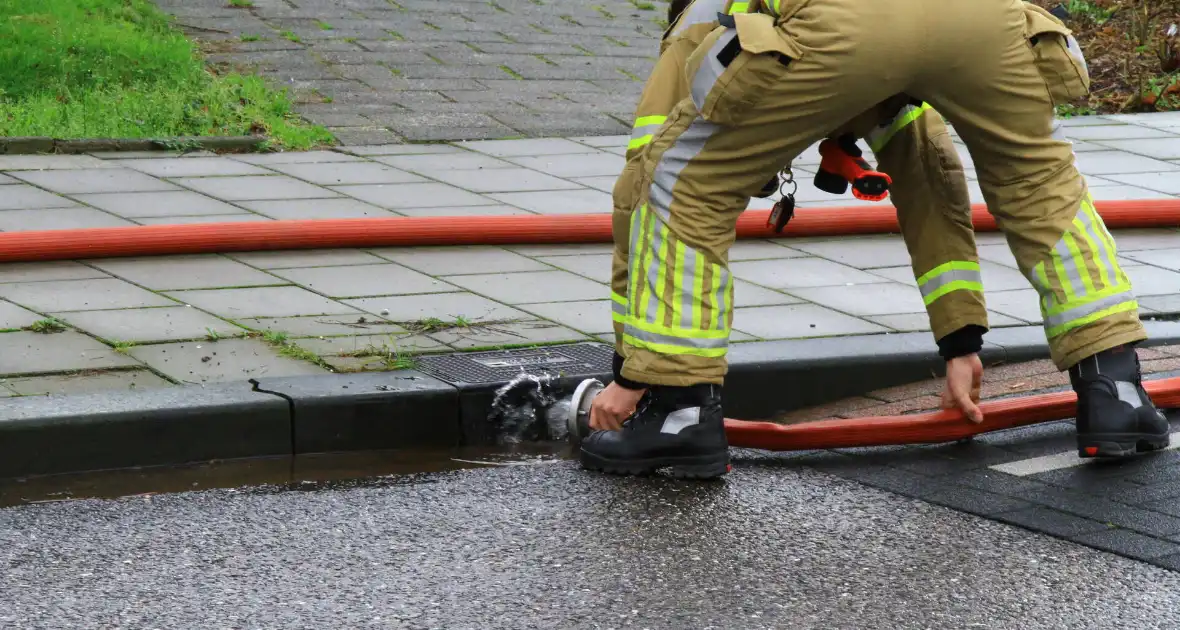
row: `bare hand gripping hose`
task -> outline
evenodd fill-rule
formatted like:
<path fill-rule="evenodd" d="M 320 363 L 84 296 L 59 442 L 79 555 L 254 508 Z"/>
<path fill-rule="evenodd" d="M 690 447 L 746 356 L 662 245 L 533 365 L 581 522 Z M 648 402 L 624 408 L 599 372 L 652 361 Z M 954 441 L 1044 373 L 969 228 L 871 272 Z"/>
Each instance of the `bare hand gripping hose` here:
<path fill-rule="evenodd" d="M 610 213 L 574 215 L 409 217 L 190 224 L 9 232 L 0 234 L 0 263 L 242 251 L 406 246 L 601 243 L 613 242 Z M 980 433 L 1073 417 L 1077 395 L 1067 392 L 983 402 L 984 422 L 972 425 L 958 411 L 817 421 L 793 425 L 726 419 L 726 430 L 731 446 L 777 450 L 797 450 L 952 441 Z M 833 208 L 799 208 L 781 235 L 766 226 L 769 210 L 746 211 L 737 222 L 737 238 L 815 237 L 898 232 L 896 208 L 884 204 Z M 1180 227 L 1180 199 L 1095 202 L 1095 206 L 1107 226 L 1111 229 Z M 1146 382 L 1145 387 L 1160 408 L 1180 408 L 1180 377 Z M 995 231 L 996 222 L 982 203 L 973 206 L 973 223 L 977 231 Z"/>

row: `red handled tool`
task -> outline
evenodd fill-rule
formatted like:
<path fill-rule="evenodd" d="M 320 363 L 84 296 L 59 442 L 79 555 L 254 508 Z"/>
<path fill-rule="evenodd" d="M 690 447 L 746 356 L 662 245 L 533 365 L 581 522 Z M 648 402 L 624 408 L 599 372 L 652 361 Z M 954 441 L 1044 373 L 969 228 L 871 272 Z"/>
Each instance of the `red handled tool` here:
<path fill-rule="evenodd" d="M 822 141 L 819 147 L 822 160 L 814 181 L 816 188 L 836 195 L 845 194 L 850 183 L 855 197 L 862 200 L 879 201 L 886 198 L 892 181 L 889 175 L 875 170 L 863 159 L 862 152 L 857 144 L 855 136 L 848 134 L 834 140 L 829 138 Z"/>

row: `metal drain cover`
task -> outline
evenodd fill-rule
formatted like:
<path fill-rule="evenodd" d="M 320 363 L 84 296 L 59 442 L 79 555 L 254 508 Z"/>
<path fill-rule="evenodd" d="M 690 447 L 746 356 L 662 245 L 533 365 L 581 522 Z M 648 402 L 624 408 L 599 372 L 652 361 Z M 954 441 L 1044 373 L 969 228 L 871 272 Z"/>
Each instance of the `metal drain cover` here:
<path fill-rule="evenodd" d="M 418 356 L 419 371 L 452 384 L 475 384 L 498 383 L 511 380 L 522 373 L 540 376 L 546 374 L 556 377 L 574 374 L 585 374 L 610 373 L 612 369 L 613 347 L 606 344 L 589 342 L 540 348 L 517 349 Z"/>

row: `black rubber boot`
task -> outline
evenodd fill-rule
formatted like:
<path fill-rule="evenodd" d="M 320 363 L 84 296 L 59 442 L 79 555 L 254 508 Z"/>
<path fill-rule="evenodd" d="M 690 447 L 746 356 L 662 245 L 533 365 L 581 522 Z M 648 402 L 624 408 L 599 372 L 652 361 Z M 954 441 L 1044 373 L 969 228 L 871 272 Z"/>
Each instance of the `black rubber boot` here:
<path fill-rule="evenodd" d="M 767 182 L 757 194 L 756 197 L 761 198 L 767 198 L 772 197 L 775 193 L 779 191 L 780 183 L 778 175 L 776 174 Z"/>
<path fill-rule="evenodd" d="M 669 468 L 672 476 L 680 478 L 707 479 L 722 476 L 730 470 L 727 438 L 725 433 L 719 386 L 706 384 L 689 387 L 654 386 L 648 390 L 634 414 L 626 420 L 621 431 L 594 431 L 582 442 L 580 457 L 584 468 L 615 474 L 648 475 L 662 468 Z"/>
<path fill-rule="evenodd" d="M 1084 359 L 1069 370 L 1072 386 L 1078 397 L 1076 424 L 1078 453 L 1082 458 L 1105 457 L 1123 457 L 1164 448 L 1170 443 L 1170 426 L 1166 417 L 1156 408 L 1143 387 L 1139 361 L 1133 346 L 1123 345 Z"/>

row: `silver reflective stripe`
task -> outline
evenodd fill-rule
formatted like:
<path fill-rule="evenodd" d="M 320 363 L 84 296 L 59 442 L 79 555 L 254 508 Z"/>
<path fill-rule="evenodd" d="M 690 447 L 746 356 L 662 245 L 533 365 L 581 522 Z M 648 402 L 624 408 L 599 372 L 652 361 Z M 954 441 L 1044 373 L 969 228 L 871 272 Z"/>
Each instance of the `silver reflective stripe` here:
<path fill-rule="evenodd" d="M 693 314 L 696 301 L 695 293 L 696 265 L 699 254 L 695 249 L 682 242 L 679 245 L 684 248 L 684 256 L 680 284 L 681 317 L 678 325 L 684 328 L 691 328 L 693 324 Z"/>
<path fill-rule="evenodd" d="M 1067 52 L 1076 59 L 1088 75 L 1088 65 L 1081 49 L 1075 37 L 1071 34 L 1066 36 Z"/>
<path fill-rule="evenodd" d="M 634 128 L 631 137 L 632 140 L 637 140 L 646 136 L 655 134 L 659 130 L 662 125 L 660 124 L 652 124 Z"/>
<path fill-rule="evenodd" d="M 628 315 L 627 314 L 627 303 L 621 303 L 613 299 L 611 300 L 612 306 L 612 311 L 616 314 L 624 316 Z"/>
<path fill-rule="evenodd" d="M 630 303 L 629 308 L 634 312 L 638 307 L 638 302 L 635 298 L 638 294 L 637 272 L 641 265 L 641 257 L 638 248 L 641 232 L 643 227 L 642 218 L 647 215 L 641 204 L 639 209 L 633 212 L 630 231 L 630 241 L 628 255 L 628 294 Z"/>
<path fill-rule="evenodd" d="M 659 217 L 666 221 L 670 221 L 670 208 L 673 197 L 673 189 L 682 171 L 703 149 L 706 143 L 721 127 L 704 119 L 698 115 L 688 127 L 662 155 L 654 169 L 652 183 L 649 193 L 650 207 L 654 209 Z"/>
<path fill-rule="evenodd" d="M 651 249 L 651 266 L 647 271 L 648 294 L 647 307 L 643 317 L 647 322 L 652 324 L 661 323 L 656 321 L 658 302 L 663 300 L 663 295 L 657 295 L 657 285 L 659 278 L 665 274 L 664 264 L 665 260 L 660 254 L 660 248 L 666 238 L 665 231 L 668 227 L 656 216 L 653 220 L 653 232 L 651 241 L 649 245 Z"/>
<path fill-rule="evenodd" d="M 1058 261 L 1065 272 L 1072 294 L 1078 297 L 1082 297 L 1088 293 L 1082 280 L 1081 273 L 1086 273 L 1085 269 L 1079 270 L 1072 253 L 1066 244 L 1066 238 L 1064 234 L 1053 248 L 1058 260 L 1054 261 L 1055 268 Z"/>
<path fill-rule="evenodd" d="M 661 429 L 661 433 L 678 434 L 685 428 L 699 424 L 701 407 L 693 407 L 677 410 L 667 415 Z"/>
<path fill-rule="evenodd" d="M 721 35 L 704 57 L 698 70 L 692 80 L 691 89 L 692 99 L 698 110 L 702 109 L 706 98 L 725 69 L 717 57 L 721 50 L 737 36 L 737 30 L 731 28 Z"/>
<path fill-rule="evenodd" d="M 1051 329 L 1066 324 L 1074 320 L 1091 315 L 1098 312 L 1135 299 L 1132 290 L 1128 289 L 1087 304 L 1081 305 L 1057 314 L 1045 317 L 1045 329 Z"/>
<path fill-rule="evenodd" d="M 955 269 L 943 273 L 933 277 L 926 281 L 920 288 L 923 297 L 927 297 L 942 287 L 953 282 L 961 281 L 965 281 L 977 283 L 982 283 L 982 277 L 979 271 L 971 270 Z"/>
<path fill-rule="evenodd" d="M 688 28 L 695 25 L 716 22 L 717 14 L 723 11 L 726 4 L 725 0 L 695 0 L 681 16 L 679 21 L 671 34 L 672 36 L 679 35 Z"/>
<path fill-rule="evenodd" d="M 719 266 L 715 266 L 714 273 L 720 273 L 721 279 L 716 296 L 713 301 L 716 313 L 716 321 L 715 330 L 724 330 L 726 326 L 727 314 L 727 306 L 730 284 L 730 276 L 727 270 Z"/>
<path fill-rule="evenodd" d="M 1119 269 L 1115 264 L 1116 257 L 1109 249 L 1105 241 L 1096 228 L 1089 214 L 1084 208 L 1078 213 L 1078 217 L 1084 228 L 1084 232 L 1088 238 L 1088 243 L 1092 243 L 1095 248 L 1094 255 L 1094 263 L 1101 269 L 1105 269 L 1110 283 L 1098 290 L 1113 287 L 1121 282 L 1118 276 Z M 1095 280 L 1095 284 L 1100 283 L 1102 274 L 1100 270 L 1100 277 Z"/>
<path fill-rule="evenodd" d="M 728 338 L 712 338 L 678 337 L 656 333 L 640 329 L 631 324 L 626 324 L 624 330 L 625 334 L 649 343 L 679 346 L 701 349 L 719 349 L 728 347 Z"/>

